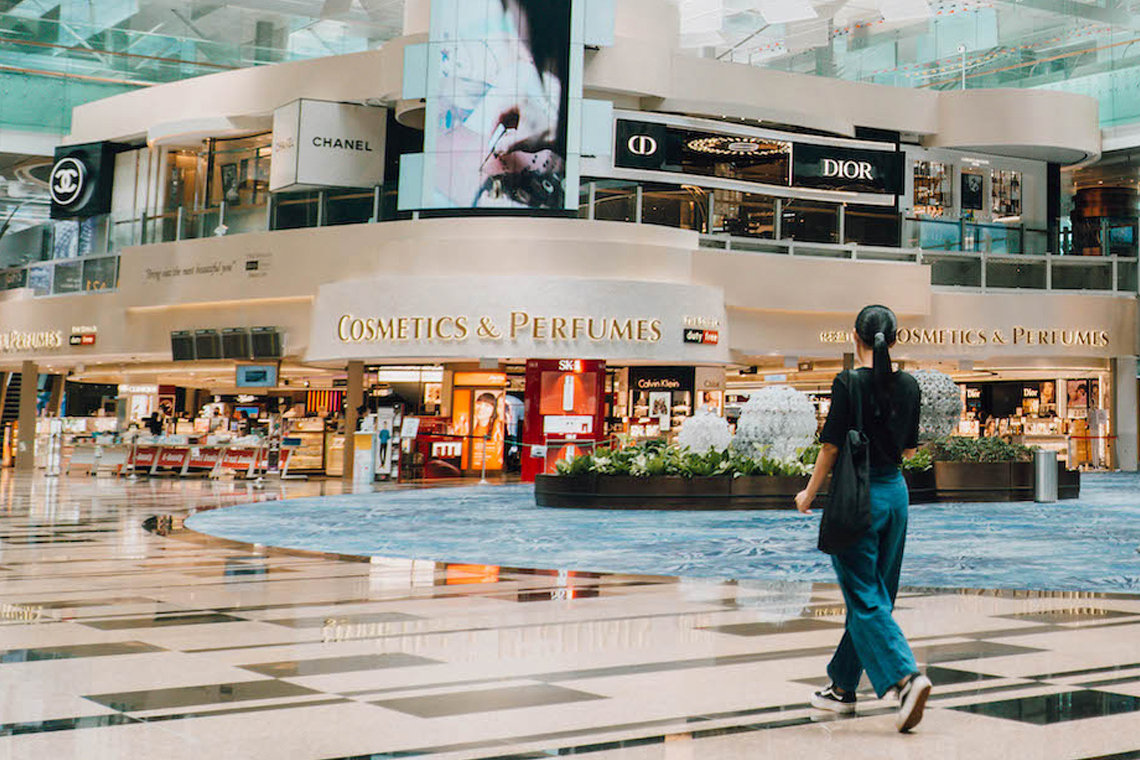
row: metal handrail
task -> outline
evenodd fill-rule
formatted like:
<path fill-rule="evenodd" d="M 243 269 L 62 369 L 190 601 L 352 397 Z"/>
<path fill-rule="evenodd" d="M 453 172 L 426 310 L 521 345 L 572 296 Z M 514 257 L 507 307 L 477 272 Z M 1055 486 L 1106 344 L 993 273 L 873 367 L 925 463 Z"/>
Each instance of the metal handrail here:
<path fill-rule="evenodd" d="M 1051 252 L 1040 254 L 991 253 L 984 251 L 947 251 L 860 245 L 856 243 L 804 243 L 798 241 L 701 234 L 700 247 L 744 254 L 777 255 L 796 255 L 796 248 L 844 254 L 840 258 L 855 261 L 860 260 L 860 253 L 873 259 L 875 254 L 886 256 L 895 263 L 923 263 L 946 259 L 978 261 L 981 265 L 980 285 L 936 285 L 973 292 L 1012 292 L 1037 291 L 1136 296 L 1136 289 L 1121 289 L 1120 263 L 1125 263 L 1140 267 L 1140 259 L 1130 256 L 1077 256 Z M 992 261 L 998 263 L 1034 264 L 1045 266 L 1045 287 L 993 287 L 986 283 L 987 264 Z M 1110 266 L 1112 270 L 1112 289 L 1068 288 L 1053 287 L 1053 266 L 1070 268 L 1100 266 Z"/>

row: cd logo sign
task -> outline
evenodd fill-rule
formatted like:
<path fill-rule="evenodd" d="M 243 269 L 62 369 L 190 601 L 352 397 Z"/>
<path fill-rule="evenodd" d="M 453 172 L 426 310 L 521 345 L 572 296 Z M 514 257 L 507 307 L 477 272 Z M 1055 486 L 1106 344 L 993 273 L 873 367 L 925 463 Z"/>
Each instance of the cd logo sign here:
<path fill-rule="evenodd" d="M 630 137 L 627 143 L 627 147 L 632 154 L 640 156 L 650 156 L 656 153 L 659 146 L 657 140 L 651 136 L 642 134 Z"/>
<path fill-rule="evenodd" d="M 67 207 L 76 203 L 81 197 L 85 189 L 87 171 L 85 165 L 75 157 L 66 157 L 56 162 L 51 173 L 49 182 L 51 199 L 60 206 Z"/>

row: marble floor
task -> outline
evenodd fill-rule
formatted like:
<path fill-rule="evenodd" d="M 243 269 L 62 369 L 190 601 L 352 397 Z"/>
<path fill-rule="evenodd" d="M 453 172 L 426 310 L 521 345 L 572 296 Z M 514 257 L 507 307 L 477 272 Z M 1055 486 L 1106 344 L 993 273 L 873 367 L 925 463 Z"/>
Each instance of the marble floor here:
<path fill-rule="evenodd" d="M 1118 593 L 906 589 L 895 614 L 936 686 L 924 722 L 911 736 L 894 733 L 891 703 L 862 692 L 855 717 L 836 718 L 816 712 L 806 704 L 843 629 L 843 604 L 837 589 L 828 583 L 769 580 L 738 582 L 463 564 L 287 551 L 211 538 L 182 525 L 189 512 L 249 502 L 340 494 L 340 482 L 252 485 L 169 480 L 50 479 L 0 472 L 0 758 L 303 758 L 337 760 L 422 757 L 519 759 L 581 754 L 602 759 L 793 758 L 1031 758 L 1077 760 L 1140 758 L 1140 595 Z"/>

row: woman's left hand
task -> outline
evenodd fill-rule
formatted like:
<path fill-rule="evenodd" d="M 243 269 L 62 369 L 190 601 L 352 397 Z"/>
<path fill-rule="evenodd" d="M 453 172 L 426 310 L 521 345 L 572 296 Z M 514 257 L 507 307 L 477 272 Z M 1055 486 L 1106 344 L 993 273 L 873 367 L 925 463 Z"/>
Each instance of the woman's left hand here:
<path fill-rule="evenodd" d="M 808 489 L 804 489 L 795 496 L 795 505 L 798 511 L 803 514 L 811 514 L 811 506 L 814 499 L 814 495 L 809 493 Z"/>

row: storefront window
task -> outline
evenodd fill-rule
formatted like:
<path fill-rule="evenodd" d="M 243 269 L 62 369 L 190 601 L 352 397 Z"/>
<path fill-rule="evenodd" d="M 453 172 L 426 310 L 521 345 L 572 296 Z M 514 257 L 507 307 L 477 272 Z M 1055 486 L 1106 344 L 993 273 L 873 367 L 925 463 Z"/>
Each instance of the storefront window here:
<path fill-rule="evenodd" d="M 845 242 L 871 246 L 898 247 L 900 243 L 900 219 L 898 213 L 891 207 L 862 206 L 848 205 L 845 209 Z"/>
<path fill-rule="evenodd" d="M 248 137 L 229 139 L 216 139 L 211 141 L 209 178 L 207 192 L 208 206 L 215 207 L 226 204 L 225 224 L 230 234 L 265 230 L 265 209 L 268 202 L 272 135 L 266 133 Z"/>
<path fill-rule="evenodd" d="M 280 193 L 275 194 L 272 210 L 271 228 L 275 230 L 293 229 L 313 227 L 318 226 L 320 193 L 307 191 L 302 192 Z"/>
<path fill-rule="evenodd" d="M 993 218 L 997 221 L 1008 218 L 1020 217 L 1022 213 L 1021 172 L 1009 170 L 996 170 L 991 171 L 991 189 Z"/>
<path fill-rule="evenodd" d="M 83 262 L 83 291 L 94 291 L 114 289 L 117 284 L 118 257 L 102 257 L 88 259 Z"/>
<path fill-rule="evenodd" d="M 711 176 L 765 184 L 787 186 L 790 182 L 791 143 L 778 140 L 720 134 L 674 127 L 668 127 L 667 132 L 667 151 L 664 170 L 695 175 Z"/>
<path fill-rule="evenodd" d="M 82 261 L 56 264 L 52 292 L 58 294 L 79 292 L 82 288 Z"/>
<path fill-rule="evenodd" d="M 707 228 L 708 206 L 708 192 L 700 188 L 686 185 L 679 187 L 672 185 L 644 184 L 642 190 L 642 219 L 644 223 L 661 225 L 704 232 Z"/>
<path fill-rule="evenodd" d="M 331 190 L 326 192 L 326 203 L 324 225 L 334 225 L 366 223 L 372 218 L 374 209 L 374 193 L 370 190 Z"/>
<path fill-rule="evenodd" d="M 597 180 L 596 185 L 594 218 L 598 220 L 630 222 L 636 221 L 637 183 L 611 180 Z"/>
<path fill-rule="evenodd" d="M 713 195 L 712 233 L 771 239 L 775 237 L 775 201 L 772 197 L 727 190 L 714 190 Z"/>
<path fill-rule="evenodd" d="M 916 216 L 941 217 L 949 213 L 953 206 L 952 178 L 953 170 L 951 165 L 934 161 L 915 161 L 914 166 L 914 194 L 913 211 Z"/>
<path fill-rule="evenodd" d="M 782 219 L 782 238 L 807 242 L 826 243 L 838 243 L 838 205 L 797 199 L 783 200 Z"/>

